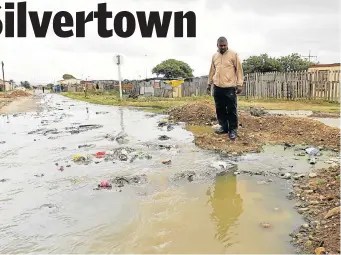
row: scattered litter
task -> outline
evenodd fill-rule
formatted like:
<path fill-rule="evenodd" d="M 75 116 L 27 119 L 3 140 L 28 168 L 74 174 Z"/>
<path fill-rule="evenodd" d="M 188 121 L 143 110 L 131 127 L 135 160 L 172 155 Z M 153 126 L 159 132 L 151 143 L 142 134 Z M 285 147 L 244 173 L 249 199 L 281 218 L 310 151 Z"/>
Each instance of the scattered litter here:
<path fill-rule="evenodd" d="M 159 140 L 168 140 L 171 138 L 165 135 L 161 135 L 159 138 Z"/>
<path fill-rule="evenodd" d="M 305 150 L 309 156 L 314 156 L 318 154 L 319 153 L 319 149 L 313 147 L 309 147 L 311 148 L 308 148 Z"/>
<path fill-rule="evenodd" d="M 169 165 L 171 164 L 171 160 L 162 160 L 162 164 Z"/>
<path fill-rule="evenodd" d="M 104 158 L 106 153 L 104 152 L 97 152 L 97 153 L 93 155 L 97 158 Z"/>
<path fill-rule="evenodd" d="M 310 158 L 309 161 L 310 164 L 316 164 L 316 158 Z"/>
<path fill-rule="evenodd" d="M 265 228 L 269 228 L 272 226 L 268 223 L 263 223 L 265 222 L 261 223 L 260 222 L 261 227 Z"/>

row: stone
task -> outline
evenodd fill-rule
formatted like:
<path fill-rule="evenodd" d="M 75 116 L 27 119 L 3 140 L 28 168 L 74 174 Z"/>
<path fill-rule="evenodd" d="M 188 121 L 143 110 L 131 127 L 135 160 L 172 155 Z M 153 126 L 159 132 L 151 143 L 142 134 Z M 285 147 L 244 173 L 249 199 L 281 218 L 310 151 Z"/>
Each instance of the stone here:
<path fill-rule="evenodd" d="M 300 213 L 301 213 L 305 212 L 309 210 L 309 208 L 300 208 L 296 210 Z"/>
<path fill-rule="evenodd" d="M 310 178 L 314 178 L 318 176 L 317 175 L 316 173 L 310 173 L 309 176 Z"/>
<path fill-rule="evenodd" d="M 328 211 L 326 215 L 325 214 L 324 219 L 326 219 L 330 218 L 335 215 L 340 214 L 340 207 L 336 207 Z"/>
<path fill-rule="evenodd" d="M 302 224 L 301 227 L 307 229 L 309 228 L 309 224 L 305 223 L 306 224 Z"/>

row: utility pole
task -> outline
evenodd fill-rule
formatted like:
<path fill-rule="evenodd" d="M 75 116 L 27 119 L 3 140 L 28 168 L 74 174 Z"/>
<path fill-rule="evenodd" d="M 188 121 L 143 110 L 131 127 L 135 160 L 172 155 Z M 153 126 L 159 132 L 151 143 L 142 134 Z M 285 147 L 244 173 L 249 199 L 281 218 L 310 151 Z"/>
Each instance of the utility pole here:
<path fill-rule="evenodd" d="M 146 70 L 145 68 L 146 76 L 146 80 L 147 78 L 147 55 L 145 55 L 146 59 L 145 66 L 146 64 Z"/>
<path fill-rule="evenodd" d="M 119 55 L 115 56 L 117 57 L 118 73 L 119 79 L 119 84 L 120 96 L 121 101 L 122 99 L 122 90 L 121 75 L 121 67 L 120 69 L 121 61 L 121 56 Z"/>
<path fill-rule="evenodd" d="M 309 60 L 309 62 L 312 57 L 318 58 L 316 57 L 318 56 L 312 56 L 311 54 L 311 50 L 309 50 L 309 56 L 301 56 L 303 57 L 307 57 Z"/>
<path fill-rule="evenodd" d="M 6 90 L 5 82 L 4 67 L 4 62 L 2 61 L 1 63 L 2 67 L 2 71 L 3 83 L 3 87 L 5 93 Z"/>

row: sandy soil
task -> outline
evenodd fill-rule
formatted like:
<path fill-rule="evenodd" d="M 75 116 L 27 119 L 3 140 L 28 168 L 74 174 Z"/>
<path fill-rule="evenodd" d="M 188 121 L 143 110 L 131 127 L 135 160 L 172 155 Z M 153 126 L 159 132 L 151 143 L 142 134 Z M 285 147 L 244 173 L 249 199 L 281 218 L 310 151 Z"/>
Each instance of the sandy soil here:
<path fill-rule="evenodd" d="M 319 147 L 336 151 L 340 151 L 340 129 L 334 127 L 330 127 L 324 124 L 319 121 L 308 118 L 283 116 L 252 116 L 250 112 L 244 111 L 239 111 L 239 120 L 238 139 L 232 143 L 226 135 L 217 135 L 210 129 L 203 129 L 195 134 L 195 143 L 200 147 L 207 149 L 230 153 L 236 153 L 240 154 L 244 152 L 259 151 L 262 145 L 267 144 L 281 144 L 285 143 L 298 145 L 303 144 Z M 172 120 L 177 121 L 185 122 L 191 125 L 196 125 L 210 127 L 217 124 L 214 105 L 208 102 L 191 103 L 171 109 L 168 112 Z"/>
<path fill-rule="evenodd" d="M 12 98 L 8 99 L 2 98 L 0 100 L 0 105 L 1 106 L 1 102 L 6 102 L 1 108 L 0 106 L 0 112 L 2 114 L 13 114 L 25 112 L 32 112 L 36 111 L 38 107 L 36 103 L 36 100 L 32 97 L 34 96 L 29 96 L 25 97 Z"/>
<path fill-rule="evenodd" d="M 294 191 L 293 195 L 297 201 L 296 205 L 297 211 L 301 213 L 308 223 L 303 226 L 294 233 L 292 235 L 295 244 L 296 244 L 301 248 L 304 253 L 312 254 L 314 253 L 319 254 L 317 249 L 324 250 L 330 254 L 340 254 L 340 164 L 334 162 L 332 166 L 328 168 L 319 170 L 315 173 L 306 176 L 298 181 L 294 184 Z"/>

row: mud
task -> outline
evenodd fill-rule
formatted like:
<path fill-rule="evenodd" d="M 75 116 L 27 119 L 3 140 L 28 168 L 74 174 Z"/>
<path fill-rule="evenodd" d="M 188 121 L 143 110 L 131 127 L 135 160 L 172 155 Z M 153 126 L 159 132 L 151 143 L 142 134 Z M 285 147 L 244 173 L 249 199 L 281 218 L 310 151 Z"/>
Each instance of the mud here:
<path fill-rule="evenodd" d="M 313 254 L 317 248 L 322 247 L 330 254 L 340 254 L 340 163 L 331 163 L 335 165 L 319 170 L 314 174 L 307 174 L 302 178 L 295 182 L 293 192 L 291 198 L 297 201 L 296 205 L 297 210 L 302 214 L 306 222 L 299 228 L 291 234 L 293 239 L 292 242 L 300 248 L 301 252 Z"/>
<path fill-rule="evenodd" d="M 185 129 L 183 123 L 167 123 L 159 125 L 167 116 L 154 115 L 146 118 L 147 114 L 137 110 L 88 104 L 66 99 L 58 95 L 43 95 L 40 102 L 42 111 L 9 116 L 9 123 L 6 116 L 1 117 L 0 141 L 6 141 L 0 148 L 0 179 L 7 180 L 0 183 L 0 250 L 6 253 L 204 253 L 292 253 L 296 250 L 290 243 L 289 233 L 304 223 L 294 208 L 295 201 L 285 199 L 291 193 L 294 176 L 316 170 L 333 156 L 330 151 L 324 151 L 315 164 L 310 165 L 306 156 L 296 157 L 293 145 L 263 148 L 259 154 L 246 154 L 240 157 L 232 153 L 219 154 L 199 148 L 193 143 L 194 135 Z M 281 178 L 280 173 L 290 173 L 292 178 Z M 71 130 L 82 130 L 72 135 Z M 164 136 L 171 138 L 166 140 L 159 140 Z M 109 112 L 106 114 L 95 114 L 98 112 Z"/>
<path fill-rule="evenodd" d="M 169 112 L 171 118 L 170 121 L 181 122 L 186 122 L 190 128 L 193 126 L 201 130 L 196 131 L 195 143 L 201 148 L 218 151 L 224 151 L 228 153 L 236 153 L 241 154 L 245 152 L 256 152 L 260 151 L 260 147 L 265 144 L 278 144 L 282 143 L 297 144 L 306 144 L 312 146 L 322 146 L 331 150 L 340 151 L 340 130 L 337 128 L 330 127 L 318 121 L 307 118 L 280 116 L 268 116 L 256 117 L 251 115 L 250 112 L 239 111 L 239 120 L 238 139 L 232 143 L 226 135 L 217 135 L 208 128 L 218 123 L 214 121 L 215 111 L 212 103 L 208 102 L 199 103 L 192 103 L 171 109 Z"/>

